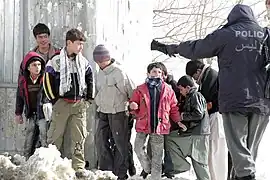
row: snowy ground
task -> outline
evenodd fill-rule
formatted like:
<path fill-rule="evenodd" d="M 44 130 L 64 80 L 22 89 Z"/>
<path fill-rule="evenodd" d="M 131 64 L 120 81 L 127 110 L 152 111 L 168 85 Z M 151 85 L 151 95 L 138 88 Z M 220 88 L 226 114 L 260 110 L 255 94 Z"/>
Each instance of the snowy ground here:
<path fill-rule="evenodd" d="M 71 167 L 71 161 L 67 159 L 63 159 L 60 157 L 60 153 L 55 146 L 50 145 L 49 148 L 41 148 L 37 149 L 34 155 L 30 157 L 29 161 L 25 161 L 23 156 L 16 155 L 12 158 L 7 155 L 0 155 L 0 180 L 76 180 L 74 171 Z M 270 126 L 268 126 L 260 147 L 259 152 L 257 163 L 257 180 L 265 180 L 269 179 L 270 175 L 268 168 L 268 163 L 270 159 L 270 155 L 268 152 L 270 146 L 268 142 L 268 137 L 270 137 Z M 117 179 L 111 172 L 107 172 L 97 171 L 93 170 L 88 172 L 88 177 L 81 180 L 86 180 Z M 194 172 L 192 170 L 189 172 L 177 175 L 174 179 L 181 180 L 195 180 Z M 134 154 L 135 165 L 137 169 L 137 174 L 139 174 L 142 169 L 140 165 L 136 156 Z M 137 175 L 130 178 L 134 180 L 137 179 L 143 179 Z M 135 136 L 135 131 L 132 136 L 132 142 L 134 142 Z"/>

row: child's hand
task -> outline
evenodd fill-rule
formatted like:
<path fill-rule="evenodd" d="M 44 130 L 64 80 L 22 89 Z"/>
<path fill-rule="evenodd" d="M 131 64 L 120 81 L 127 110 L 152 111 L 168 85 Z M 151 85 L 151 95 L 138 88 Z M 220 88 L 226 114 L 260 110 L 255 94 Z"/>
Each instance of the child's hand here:
<path fill-rule="evenodd" d="M 212 102 L 208 102 L 207 105 L 207 110 L 213 109 L 212 108 Z"/>
<path fill-rule="evenodd" d="M 130 105 L 129 105 L 131 110 L 137 110 L 138 108 L 138 104 L 135 102 L 131 102 Z"/>
<path fill-rule="evenodd" d="M 15 118 L 15 122 L 18 124 L 23 124 L 23 119 L 21 115 L 16 115 Z"/>
<path fill-rule="evenodd" d="M 187 127 L 182 123 L 179 121 L 178 124 L 179 127 L 181 128 L 183 132 L 187 131 Z"/>

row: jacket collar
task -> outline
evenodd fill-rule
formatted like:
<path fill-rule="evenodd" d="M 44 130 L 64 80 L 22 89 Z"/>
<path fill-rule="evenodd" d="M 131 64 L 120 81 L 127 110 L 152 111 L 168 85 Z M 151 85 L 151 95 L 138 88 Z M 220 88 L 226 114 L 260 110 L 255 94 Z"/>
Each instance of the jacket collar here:
<path fill-rule="evenodd" d="M 145 83 L 143 84 L 139 86 L 138 85 L 138 89 L 141 93 L 149 98 L 150 98 L 149 90 L 148 87 L 147 83 Z M 161 87 L 160 99 L 163 99 L 165 94 L 167 94 L 167 91 L 169 87 L 170 89 L 169 85 L 164 82 L 162 82 Z"/>
<path fill-rule="evenodd" d="M 113 70 L 114 71 L 117 66 L 114 59 L 112 59 L 111 62 L 111 64 L 107 66 L 107 67 L 102 70 L 106 75 L 110 74 Z"/>
<path fill-rule="evenodd" d="M 57 48 L 56 48 L 51 44 L 49 44 L 48 58 L 51 58 L 54 54 L 55 56 L 55 54 L 57 50 Z M 36 47 L 32 49 L 32 51 L 37 52 L 38 52 L 38 46 L 36 46 Z"/>

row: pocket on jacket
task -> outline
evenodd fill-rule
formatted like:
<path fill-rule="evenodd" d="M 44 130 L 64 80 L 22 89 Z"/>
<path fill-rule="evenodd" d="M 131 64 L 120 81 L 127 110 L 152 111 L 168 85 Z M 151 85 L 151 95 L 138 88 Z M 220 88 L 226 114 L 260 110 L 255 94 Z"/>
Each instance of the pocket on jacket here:
<path fill-rule="evenodd" d="M 144 114 L 144 115 L 136 117 L 136 121 L 135 128 L 137 130 L 148 130 L 148 125 L 147 114 Z"/>
<path fill-rule="evenodd" d="M 157 132 L 160 133 L 165 134 L 163 133 L 169 132 L 171 125 L 169 121 L 166 120 L 164 121 L 159 122 L 157 128 Z"/>

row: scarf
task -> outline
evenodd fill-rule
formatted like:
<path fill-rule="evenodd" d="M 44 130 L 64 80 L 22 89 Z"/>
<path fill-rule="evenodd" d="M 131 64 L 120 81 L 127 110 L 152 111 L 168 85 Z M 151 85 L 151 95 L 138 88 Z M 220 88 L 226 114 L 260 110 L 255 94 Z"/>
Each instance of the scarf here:
<path fill-rule="evenodd" d="M 77 73 L 79 88 L 79 95 L 81 95 L 83 94 L 86 87 L 85 80 L 85 74 L 87 63 L 87 59 L 80 53 L 75 56 L 75 60 L 71 60 L 67 55 L 66 48 L 63 48 L 60 52 L 60 81 L 59 92 L 60 96 L 62 96 L 67 92 L 69 91 L 72 85 L 75 86 L 75 84 L 71 84 L 71 73 Z"/>
<path fill-rule="evenodd" d="M 210 65 L 206 65 L 206 63 L 202 70 L 197 80 L 196 81 L 197 84 L 200 85 L 201 85 L 202 81 L 201 83 L 203 77 L 206 70 L 209 66 Z"/>
<path fill-rule="evenodd" d="M 151 77 L 147 77 L 146 80 L 146 82 L 149 86 L 151 88 L 157 87 L 161 85 L 162 81 L 162 79 L 161 78 Z"/>

